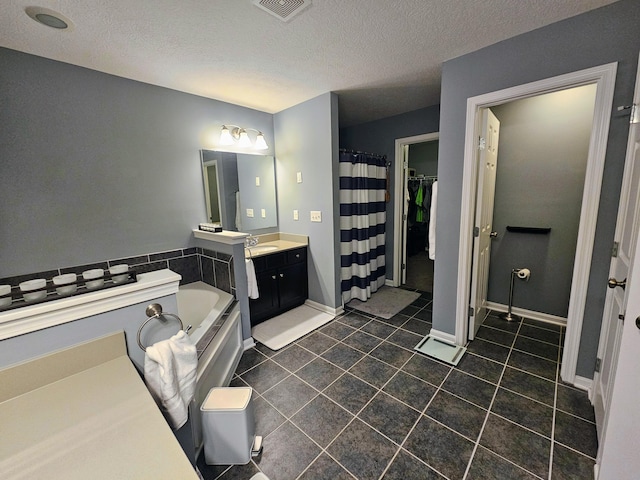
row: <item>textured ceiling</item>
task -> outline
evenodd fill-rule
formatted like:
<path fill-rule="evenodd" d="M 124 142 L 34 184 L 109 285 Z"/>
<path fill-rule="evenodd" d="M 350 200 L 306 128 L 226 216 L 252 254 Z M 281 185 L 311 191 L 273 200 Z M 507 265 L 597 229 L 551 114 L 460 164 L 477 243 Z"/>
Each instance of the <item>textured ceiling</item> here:
<path fill-rule="evenodd" d="M 329 91 L 339 93 L 341 126 L 352 125 L 439 103 L 441 62 L 513 36 L 610 3 L 615 0 L 313 0 L 313 4 L 287 24 L 252 5 L 252 0 L 58 0 L 10 0 L 0 3 L 0 46 L 9 48 L 116 75 L 274 113 Z M 25 14 L 24 9 L 34 4 L 60 12 L 74 23 L 74 29 L 59 31 L 36 23 Z"/>

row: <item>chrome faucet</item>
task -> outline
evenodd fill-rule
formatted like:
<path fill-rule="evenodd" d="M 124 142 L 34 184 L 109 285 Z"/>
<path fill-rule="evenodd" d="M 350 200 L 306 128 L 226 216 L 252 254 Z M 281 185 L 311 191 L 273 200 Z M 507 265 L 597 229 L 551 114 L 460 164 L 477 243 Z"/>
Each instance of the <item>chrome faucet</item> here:
<path fill-rule="evenodd" d="M 249 234 L 247 238 L 245 238 L 245 247 L 251 247 L 256 246 L 259 242 L 259 238 L 252 236 L 254 235 Z"/>

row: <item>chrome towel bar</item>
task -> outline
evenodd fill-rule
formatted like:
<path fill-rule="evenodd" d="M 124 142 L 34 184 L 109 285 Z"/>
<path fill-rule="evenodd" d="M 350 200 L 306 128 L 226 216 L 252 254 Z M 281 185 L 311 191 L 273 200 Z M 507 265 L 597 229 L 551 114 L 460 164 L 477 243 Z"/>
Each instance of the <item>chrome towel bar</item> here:
<path fill-rule="evenodd" d="M 145 312 L 148 317 L 141 325 L 138 330 L 137 335 L 137 342 L 139 346 L 142 350 L 146 352 L 146 347 L 142 344 L 140 336 L 143 329 L 147 324 L 149 322 L 154 319 L 159 319 L 162 317 L 171 317 L 178 321 L 180 325 L 180 330 L 184 330 L 187 334 L 191 328 L 191 324 L 185 329 L 182 321 L 177 315 L 169 313 L 164 313 L 161 305 L 157 303 L 153 303 L 146 308 Z"/>

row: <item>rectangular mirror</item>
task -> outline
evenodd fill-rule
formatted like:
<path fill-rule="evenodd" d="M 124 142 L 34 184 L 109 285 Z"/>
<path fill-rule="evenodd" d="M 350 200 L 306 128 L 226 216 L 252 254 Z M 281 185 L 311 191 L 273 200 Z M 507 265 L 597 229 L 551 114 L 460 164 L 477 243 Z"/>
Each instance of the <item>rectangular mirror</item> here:
<path fill-rule="evenodd" d="M 205 200 L 208 222 L 221 223 L 224 230 L 248 232 L 277 226 L 277 213 L 274 158 L 270 156 L 205 150 L 201 150 L 201 154 Z"/>

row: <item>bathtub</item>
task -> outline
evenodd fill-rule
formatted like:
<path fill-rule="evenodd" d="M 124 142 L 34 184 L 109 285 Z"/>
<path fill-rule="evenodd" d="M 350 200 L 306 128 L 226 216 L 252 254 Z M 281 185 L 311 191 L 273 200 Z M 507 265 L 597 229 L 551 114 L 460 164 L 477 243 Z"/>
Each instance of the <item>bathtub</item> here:
<path fill-rule="evenodd" d="M 243 342 L 239 306 L 232 295 L 202 282 L 195 282 L 180 287 L 177 296 L 178 313 L 185 327 L 191 325 L 190 336 L 196 345 L 198 352 L 198 361 L 195 396 L 189 408 L 193 439 L 197 455 L 202 447 L 202 439 L 200 407 L 211 387 L 228 386 L 243 352 Z"/>
<path fill-rule="evenodd" d="M 189 406 L 189 421 L 176 435 L 183 448 L 191 460 L 196 458 L 189 453 L 199 454 L 202 444 L 202 438 L 200 406 L 212 387 L 228 386 L 243 353 L 242 327 L 239 306 L 233 295 L 200 281 L 181 286 L 176 295 L 177 313 L 185 329 L 190 325 L 189 335 L 196 345 L 198 356 L 198 361 L 194 399 Z M 170 337 L 176 332 L 176 319 L 166 315 L 158 321 L 151 322 L 145 327 L 140 337 L 143 345 L 150 345 Z"/>

